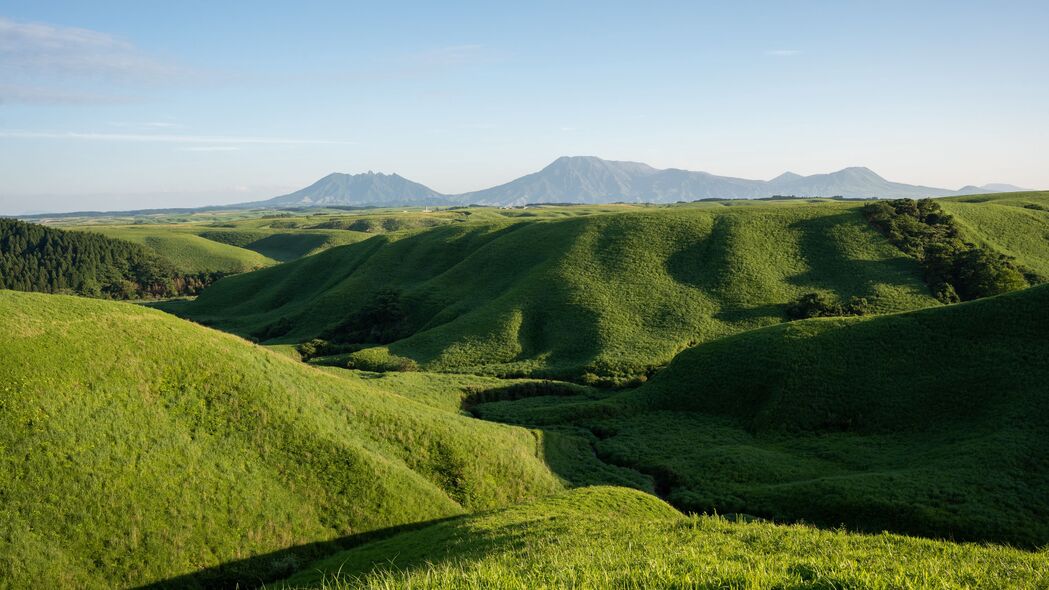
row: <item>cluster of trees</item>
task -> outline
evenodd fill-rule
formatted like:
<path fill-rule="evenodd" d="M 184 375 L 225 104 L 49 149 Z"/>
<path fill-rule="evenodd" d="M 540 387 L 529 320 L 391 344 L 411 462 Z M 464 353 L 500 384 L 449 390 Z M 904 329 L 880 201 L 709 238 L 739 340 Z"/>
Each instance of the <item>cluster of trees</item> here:
<path fill-rule="evenodd" d="M 946 303 L 976 299 L 1025 288 L 1038 281 L 1034 274 L 1019 267 L 1008 257 L 962 240 L 955 222 L 933 199 L 901 199 L 889 201 L 878 201 L 867 204 L 862 210 L 868 221 L 904 252 L 916 258 L 923 266 L 926 280 L 936 297 Z"/>
<path fill-rule="evenodd" d="M 221 277 L 223 273 L 205 272 L 188 274 L 176 272 L 172 266 L 144 246 L 91 233 L 66 231 L 11 219 L 0 219 L 0 289 L 75 294 L 92 297 L 119 299 L 155 298 L 194 294 Z"/>
<path fill-rule="evenodd" d="M 362 343 L 385 344 L 393 342 L 409 335 L 408 317 L 405 305 L 399 292 L 392 289 L 379 289 L 371 300 L 340 323 L 321 334 L 321 338 L 337 343 Z"/>
<path fill-rule="evenodd" d="M 820 317 L 861 316 L 870 313 L 870 303 L 866 298 L 852 297 L 844 304 L 840 303 L 821 293 L 812 292 L 804 295 L 787 305 L 786 313 L 792 320 Z"/>

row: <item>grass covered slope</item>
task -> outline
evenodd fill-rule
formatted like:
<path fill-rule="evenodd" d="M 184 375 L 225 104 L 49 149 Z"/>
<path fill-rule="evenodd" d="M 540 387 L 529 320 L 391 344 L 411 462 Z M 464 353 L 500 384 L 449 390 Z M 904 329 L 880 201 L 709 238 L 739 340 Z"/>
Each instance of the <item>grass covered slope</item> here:
<path fill-rule="evenodd" d="M 88 231 L 102 234 L 108 237 L 125 240 L 148 247 L 159 256 L 168 261 L 181 272 L 208 272 L 237 273 L 253 270 L 274 264 L 274 260 L 256 252 L 212 241 L 175 226 L 123 226 L 93 225 L 74 228 L 83 231 Z"/>
<path fill-rule="evenodd" d="M 332 229 L 273 229 L 265 227 L 229 228 L 195 224 L 163 224 L 117 225 L 95 224 L 72 227 L 78 230 L 100 233 L 109 237 L 130 241 L 148 247 L 183 272 L 220 272 L 230 274 L 241 273 L 304 257 L 336 246 L 354 243 L 370 237 L 367 233 Z"/>
<path fill-rule="evenodd" d="M 404 236 L 380 236 L 285 265 L 219 281 L 194 302 L 176 303 L 166 309 L 240 334 L 261 334 L 287 343 L 322 336 L 334 339 L 353 331 L 355 318 L 382 294 L 394 293 L 396 313 L 382 335 L 390 347 L 366 354 L 407 357 L 432 370 L 561 377 L 619 382 L 642 376 L 691 344 L 782 321 L 784 305 L 806 292 L 821 291 L 839 298 L 868 297 L 876 311 L 893 311 L 934 305 L 915 265 L 868 227 L 855 206 L 796 203 L 758 207 L 681 208 L 623 212 L 557 220 L 452 224 Z"/>
<path fill-rule="evenodd" d="M 354 243 L 367 239 L 369 235 L 363 232 L 332 229 L 333 230 L 245 229 L 203 229 L 198 233 L 203 238 L 253 251 L 272 259 L 285 262 L 317 253 L 332 247 Z"/>
<path fill-rule="evenodd" d="M 212 569 L 204 579 L 187 578 L 183 583 L 223 580 L 258 581 L 287 571 L 302 560 L 337 546 L 308 545 L 378 529 L 496 507 L 563 488 L 541 459 L 534 434 L 523 429 L 478 421 L 414 402 L 358 379 L 330 374 L 240 340 L 155 311 L 125 304 L 61 296 L 0 291 L 0 524 L 0 580 L 14 587 L 124 587 Z M 281 550 L 282 559 L 256 561 L 241 570 L 223 563 Z"/>
<path fill-rule="evenodd" d="M 1049 555 L 991 546 L 961 545 L 886 534 L 862 535 L 797 526 L 734 522 L 716 517 L 685 517 L 656 498 L 625 488 L 582 488 L 532 504 L 449 521 L 358 547 L 311 565 L 284 583 L 287 588 L 820 588 L 1034 588 L 1049 585 Z"/>
<path fill-rule="evenodd" d="M 1017 263 L 1033 271 L 1049 281 L 1049 192 L 1027 192 L 998 195 L 985 195 L 938 200 L 943 208 L 955 218 L 961 229 L 964 238 L 975 243 L 988 246 L 997 251 L 1014 258 Z"/>
<path fill-rule="evenodd" d="M 654 475 L 657 490 L 677 506 L 697 511 L 742 512 L 784 520 L 802 519 L 824 525 L 976 540 L 995 540 L 1031 546 L 1049 544 L 1049 456 L 1044 443 L 1049 434 L 1049 285 L 978 301 L 879 317 L 806 320 L 757 330 L 707 343 L 685 351 L 644 387 L 593 401 L 553 398 L 487 404 L 474 409 L 482 416 L 520 423 L 573 424 L 590 429 L 602 439 L 594 445 L 600 458 Z"/>

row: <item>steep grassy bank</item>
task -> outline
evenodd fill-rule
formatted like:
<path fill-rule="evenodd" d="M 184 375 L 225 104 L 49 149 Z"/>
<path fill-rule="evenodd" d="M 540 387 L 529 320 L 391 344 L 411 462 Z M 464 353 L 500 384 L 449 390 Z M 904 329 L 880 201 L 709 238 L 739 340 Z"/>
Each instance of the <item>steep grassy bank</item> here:
<path fill-rule="evenodd" d="M 644 387 L 595 400 L 551 397 L 480 405 L 474 411 L 484 417 L 520 423 L 586 427 L 601 438 L 594 448 L 605 461 L 631 466 L 656 477 L 658 491 L 680 507 L 698 511 L 743 512 L 784 520 L 803 519 L 823 525 L 978 540 L 992 540 L 1035 546 L 1049 542 L 1049 459 L 1043 442 L 1049 434 L 1049 316 L 1049 285 L 973 302 L 879 317 L 806 320 L 757 330 L 706 343 L 684 352 Z"/>
<path fill-rule="evenodd" d="M 805 588 L 931 589 L 936 588 L 1036 588 L 1049 584 L 1049 553 L 1026 553 L 1006 548 L 936 542 L 886 534 L 870 536 L 796 526 L 732 522 L 717 517 L 685 517 L 651 496 L 620 488 L 585 488 L 532 504 L 450 521 L 352 549 L 310 566 L 284 583 L 289 587 L 337 589 L 348 588 Z"/>
<path fill-rule="evenodd" d="M 623 383 L 643 377 L 691 344 L 782 321 L 786 304 L 806 292 L 819 291 L 843 300 L 858 295 L 870 299 L 873 311 L 887 312 L 934 305 L 915 265 L 868 226 L 854 205 L 793 203 L 788 205 L 655 209 L 556 220 L 452 224 L 404 236 L 380 236 L 278 267 L 220 281 L 194 302 L 174 303 L 165 309 L 229 331 L 289 342 L 321 337 L 390 344 L 367 355 L 408 358 L 429 370 L 560 377 L 593 382 Z"/>
<path fill-rule="evenodd" d="M 562 484 L 541 459 L 536 437 L 526 430 L 474 420 L 411 401 L 351 375 L 335 375 L 160 312 L 125 304 L 70 297 L 0 291 L 0 540 L 0 587 L 107 587 L 135 585 L 209 569 L 205 579 L 188 578 L 188 584 L 218 579 L 256 581 L 295 569 L 303 560 L 339 546 L 310 545 L 383 528 L 496 507 L 562 489 Z M 242 566 L 222 564 L 280 550 L 281 559 Z"/>

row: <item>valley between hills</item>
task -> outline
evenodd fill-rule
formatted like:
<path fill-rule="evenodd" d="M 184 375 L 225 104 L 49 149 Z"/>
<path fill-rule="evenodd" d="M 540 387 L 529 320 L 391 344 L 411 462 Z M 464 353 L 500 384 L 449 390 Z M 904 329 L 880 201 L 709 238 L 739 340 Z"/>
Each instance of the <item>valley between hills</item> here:
<path fill-rule="evenodd" d="M 1049 192 L 1007 192 L 928 199 L 860 200 L 814 198 L 527 206 L 273 207 L 55 217 L 42 224 L 0 219 L 0 587 L 303 588 L 654 587 L 735 588 L 1033 588 L 1049 586 L 1049 257 Z"/>

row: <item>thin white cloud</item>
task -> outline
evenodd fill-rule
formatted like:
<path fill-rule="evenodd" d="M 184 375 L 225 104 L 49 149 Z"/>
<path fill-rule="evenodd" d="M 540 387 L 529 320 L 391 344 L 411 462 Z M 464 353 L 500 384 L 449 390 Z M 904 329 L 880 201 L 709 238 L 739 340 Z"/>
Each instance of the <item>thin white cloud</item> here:
<path fill-rule="evenodd" d="M 177 143 L 222 144 L 259 144 L 282 145 L 317 144 L 352 144 L 348 141 L 313 139 L 240 136 L 211 136 L 164 134 L 140 134 L 61 132 L 48 132 L 13 130 L 0 130 L 0 138 L 13 139 L 75 140 L 90 141 Z"/>
<path fill-rule="evenodd" d="M 128 96 L 100 94 L 78 90 L 67 90 L 29 85 L 0 85 L 0 104 L 68 105 L 107 104 L 122 104 L 140 102 L 139 98 Z"/>
<path fill-rule="evenodd" d="M 185 127 L 183 124 L 170 121 L 147 121 L 143 122 L 123 121 L 111 121 L 106 124 L 113 127 L 127 129 L 152 130 L 165 130 L 176 129 Z"/>
<path fill-rule="evenodd" d="M 179 151 L 194 152 L 211 152 L 234 151 L 240 150 L 242 148 L 235 146 L 193 146 L 191 147 L 175 148 Z"/>
<path fill-rule="evenodd" d="M 796 49 L 773 49 L 771 50 L 766 50 L 764 54 L 768 56 L 779 57 L 787 57 L 796 56 L 804 53 L 800 50 Z"/>
<path fill-rule="evenodd" d="M 184 69 L 150 57 L 130 43 L 105 33 L 81 28 L 60 26 L 43 23 L 19 22 L 0 17 L 0 72 L 33 76 L 52 75 L 140 80 L 159 80 L 188 73 Z"/>

